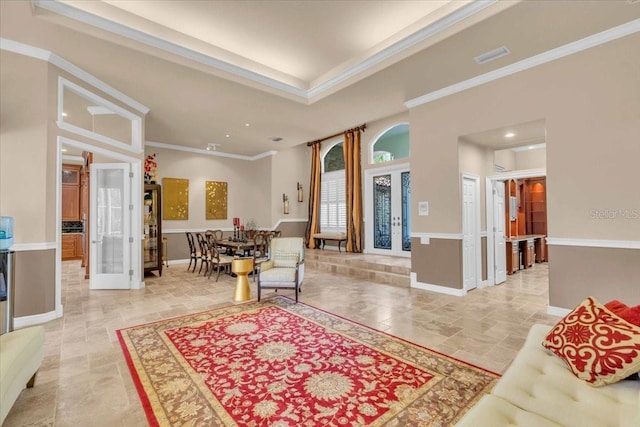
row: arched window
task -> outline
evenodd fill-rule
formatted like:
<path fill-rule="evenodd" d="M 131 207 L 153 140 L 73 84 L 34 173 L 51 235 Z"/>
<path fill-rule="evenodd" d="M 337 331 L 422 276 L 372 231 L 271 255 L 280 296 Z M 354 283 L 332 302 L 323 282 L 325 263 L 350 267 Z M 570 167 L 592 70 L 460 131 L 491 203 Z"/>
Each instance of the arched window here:
<path fill-rule="evenodd" d="M 343 150 L 343 143 L 339 142 L 330 147 L 326 152 L 322 158 L 323 170 L 321 181 L 320 210 L 320 228 L 322 232 L 335 232 L 346 231 L 346 210 L 345 169 Z"/>
<path fill-rule="evenodd" d="M 400 124 L 392 127 L 379 136 L 377 140 L 372 144 L 371 155 L 371 163 L 376 164 L 409 157 L 409 150 L 410 146 L 409 141 L 409 124 Z"/>
<path fill-rule="evenodd" d="M 329 150 L 324 157 L 323 164 L 323 172 L 331 172 L 345 169 L 344 157 L 343 150 L 343 143 L 341 142 L 334 145 Z"/>

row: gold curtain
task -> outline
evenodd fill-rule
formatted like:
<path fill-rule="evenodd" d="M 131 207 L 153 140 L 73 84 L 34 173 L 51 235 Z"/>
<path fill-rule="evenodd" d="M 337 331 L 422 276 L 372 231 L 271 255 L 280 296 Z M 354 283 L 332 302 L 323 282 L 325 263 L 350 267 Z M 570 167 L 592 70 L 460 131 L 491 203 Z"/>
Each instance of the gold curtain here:
<path fill-rule="evenodd" d="M 320 142 L 317 142 L 312 145 L 311 175 L 310 180 L 309 203 L 309 214 L 307 227 L 305 236 L 306 246 L 311 249 L 315 249 L 316 245 L 315 239 L 312 238 L 313 234 L 320 232 L 320 209 L 321 171 L 321 146 Z"/>
<path fill-rule="evenodd" d="M 347 208 L 347 222 L 346 227 L 347 233 L 346 252 L 362 253 L 363 231 L 362 197 L 360 136 L 360 129 L 356 128 L 345 132 L 343 147 L 345 166 L 345 180 Z"/>

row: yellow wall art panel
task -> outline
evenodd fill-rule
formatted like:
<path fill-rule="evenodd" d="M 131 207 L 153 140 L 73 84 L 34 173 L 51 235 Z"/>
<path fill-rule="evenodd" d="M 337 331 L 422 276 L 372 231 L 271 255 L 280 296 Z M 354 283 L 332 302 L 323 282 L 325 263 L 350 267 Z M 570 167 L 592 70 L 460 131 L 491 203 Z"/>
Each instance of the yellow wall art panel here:
<path fill-rule="evenodd" d="M 206 220 L 215 219 L 227 219 L 227 182 L 206 181 Z"/>
<path fill-rule="evenodd" d="M 163 204 L 162 211 L 164 220 L 189 220 L 189 179 L 169 178 L 163 178 L 163 196 L 162 200 Z"/>

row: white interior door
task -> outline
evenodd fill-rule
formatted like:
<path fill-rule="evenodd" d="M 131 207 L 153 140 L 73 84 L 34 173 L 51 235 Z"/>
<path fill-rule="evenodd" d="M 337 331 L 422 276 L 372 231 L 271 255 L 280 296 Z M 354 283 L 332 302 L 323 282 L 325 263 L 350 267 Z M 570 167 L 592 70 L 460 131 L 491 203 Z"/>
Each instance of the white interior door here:
<path fill-rule="evenodd" d="M 410 173 L 406 165 L 398 168 L 369 171 L 366 174 L 366 225 L 365 236 L 367 253 L 372 253 L 410 257 L 411 245 L 410 226 L 411 222 L 410 195 Z"/>
<path fill-rule="evenodd" d="M 495 284 L 499 284 L 506 281 L 506 262 L 505 219 L 505 183 L 501 181 L 493 181 L 493 207 L 494 259 L 494 264 Z"/>
<path fill-rule="evenodd" d="M 129 289 L 131 285 L 131 247 L 132 243 L 131 228 L 130 165 L 126 163 L 109 164 L 105 163 L 93 163 L 91 167 L 90 182 L 91 205 L 90 238 L 91 245 L 90 258 L 90 289 Z"/>
<path fill-rule="evenodd" d="M 463 230 L 463 289 L 467 290 L 476 288 L 478 281 L 478 272 L 477 257 L 479 248 L 477 246 L 478 232 L 478 207 L 476 202 L 477 198 L 477 180 L 463 177 L 463 198 L 462 202 L 463 210 L 462 214 Z"/>

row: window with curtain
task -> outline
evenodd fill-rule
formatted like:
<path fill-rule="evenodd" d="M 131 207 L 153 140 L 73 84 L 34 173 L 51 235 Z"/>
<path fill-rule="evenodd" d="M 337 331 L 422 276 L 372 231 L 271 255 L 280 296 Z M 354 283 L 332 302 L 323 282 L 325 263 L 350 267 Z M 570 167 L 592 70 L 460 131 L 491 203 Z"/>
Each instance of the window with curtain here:
<path fill-rule="evenodd" d="M 346 231 L 346 197 L 344 165 L 343 144 L 339 143 L 332 146 L 327 152 L 323 158 L 323 171 L 321 180 L 320 209 L 320 230 L 323 232 L 342 232 Z"/>

